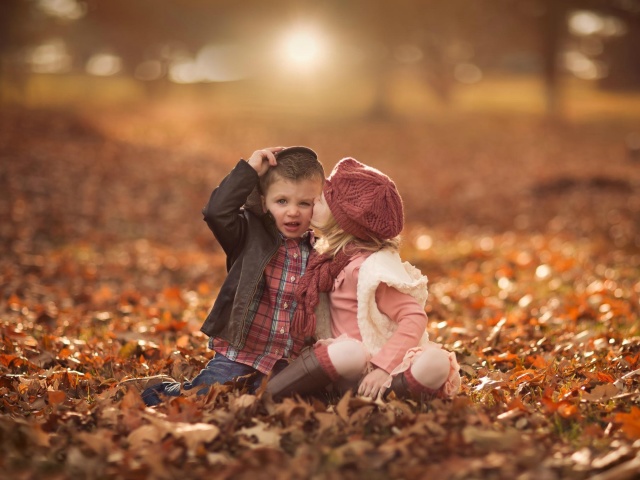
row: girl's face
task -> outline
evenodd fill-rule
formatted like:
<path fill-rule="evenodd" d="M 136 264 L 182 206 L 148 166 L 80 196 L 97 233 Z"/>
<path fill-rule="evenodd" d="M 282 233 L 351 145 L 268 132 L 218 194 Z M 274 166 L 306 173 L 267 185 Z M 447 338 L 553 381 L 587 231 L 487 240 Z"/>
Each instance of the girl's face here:
<path fill-rule="evenodd" d="M 320 228 L 327 224 L 331 217 L 331 212 L 327 204 L 323 192 L 322 195 L 316 199 L 313 208 L 313 214 L 311 220 L 311 225 L 315 228 Z"/>

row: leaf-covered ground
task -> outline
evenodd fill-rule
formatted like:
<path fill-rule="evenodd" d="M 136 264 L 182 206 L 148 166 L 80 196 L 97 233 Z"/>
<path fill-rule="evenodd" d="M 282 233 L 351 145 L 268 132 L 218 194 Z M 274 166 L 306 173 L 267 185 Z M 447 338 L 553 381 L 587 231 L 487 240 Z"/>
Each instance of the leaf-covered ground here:
<path fill-rule="evenodd" d="M 635 478 L 640 467 L 640 168 L 634 143 L 640 136 L 639 122 L 548 123 L 536 118 L 486 118 L 473 116 L 428 120 L 314 122 L 296 119 L 222 118 L 204 110 L 140 108 L 127 111 L 77 112 L 7 109 L 0 113 L 0 395 L 0 468 L 12 478 L 289 478 L 616 479 Z M 464 388 L 456 399 L 421 404 L 393 399 L 385 403 L 347 396 L 329 403 L 288 400 L 277 404 L 226 386 L 215 386 L 208 396 L 176 398 L 155 409 L 146 409 L 135 388 L 119 385 L 124 379 L 163 373 L 178 379 L 192 378 L 211 356 L 199 328 L 224 277 L 224 258 L 199 214 L 211 190 L 238 158 L 261 146 L 303 144 L 316 148 L 328 171 L 342 156 L 352 155 L 389 173 L 398 182 L 408 213 L 402 254 L 430 277 L 429 334 L 456 352 L 462 368 Z"/>

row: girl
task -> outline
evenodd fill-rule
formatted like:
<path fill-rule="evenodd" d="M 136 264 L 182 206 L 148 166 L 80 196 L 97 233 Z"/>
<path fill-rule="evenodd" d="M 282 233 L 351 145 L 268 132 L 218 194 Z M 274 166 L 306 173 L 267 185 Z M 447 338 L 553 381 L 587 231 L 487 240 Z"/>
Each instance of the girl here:
<path fill-rule="evenodd" d="M 426 331 L 427 318 L 424 308 L 427 297 L 427 279 L 416 268 L 401 260 L 398 253 L 399 235 L 403 227 L 403 204 L 395 185 L 386 175 L 351 158 L 345 158 L 338 163 L 325 183 L 322 196 L 314 203 L 312 225 L 322 234 L 315 246 L 317 253 L 310 259 L 307 269 L 296 290 L 297 307 L 292 326 L 293 330 L 309 336 L 315 333 L 326 340 L 320 340 L 268 382 L 266 389 L 275 399 L 288 395 L 314 393 L 331 384 L 357 386 L 358 394 L 375 398 L 392 390 L 400 397 L 420 397 L 424 394 L 446 398 L 456 394 L 460 386 L 459 368 L 455 356 L 429 340 Z"/>

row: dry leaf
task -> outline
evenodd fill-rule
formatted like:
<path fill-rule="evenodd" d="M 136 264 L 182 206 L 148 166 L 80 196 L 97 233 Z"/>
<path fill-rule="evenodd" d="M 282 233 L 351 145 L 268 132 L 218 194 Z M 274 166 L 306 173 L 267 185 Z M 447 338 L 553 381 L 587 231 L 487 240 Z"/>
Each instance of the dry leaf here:
<path fill-rule="evenodd" d="M 256 439 L 255 443 L 251 442 L 249 445 L 255 448 L 262 447 L 279 447 L 281 438 L 281 434 L 275 431 L 267 424 L 260 421 L 254 420 L 255 425 L 252 427 L 247 427 L 240 429 L 236 432 L 236 435 L 243 435 L 247 437 Z"/>

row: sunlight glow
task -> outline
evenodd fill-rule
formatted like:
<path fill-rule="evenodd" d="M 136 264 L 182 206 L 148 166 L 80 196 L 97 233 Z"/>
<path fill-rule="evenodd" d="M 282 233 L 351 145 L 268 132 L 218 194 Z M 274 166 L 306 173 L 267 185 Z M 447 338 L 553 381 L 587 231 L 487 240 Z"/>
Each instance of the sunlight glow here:
<path fill-rule="evenodd" d="M 604 77 L 608 74 L 606 67 L 600 62 L 596 62 L 581 52 L 577 51 L 568 51 L 564 57 L 564 62 L 567 69 L 577 77 L 586 80 L 596 80 Z"/>
<path fill-rule="evenodd" d="M 326 47 L 323 38 L 314 30 L 307 28 L 300 27 L 293 30 L 285 36 L 282 42 L 282 50 L 288 63 L 296 67 L 301 67 L 306 69 L 318 66 L 324 59 L 326 52 Z"/>
<path fill-rule="evenodd" d="M 551 269 L 548 265 L 544 264 L 540 265 L 536 268 L 536 277 L 539 279 L 543 279 L 548 278 L 551 274 Z"/>
<path fill-rule="evenodd" d="M 433 240 L 431 236 L 427 234 L 422 234 L 416 238 L 415 243 L 416 248 L 420 250 L 427 250 L 431 248 L 433 244 Z"/>
<path fill-rule="evenodd" d="M 62 73 L 69 70 L 71 66 L 71 56 L 68 52 L 66 45 L 61 39 L 54 39 L 33 49 L 29 56 L 29 61 L 32 71 L 39 73 Z"/>
<path fill-rule="evenodd" d="M 187 55 L 178 56 L 169 66 L 169 78 L 174 82 L 183 84 L 205 82 L 228 82 L 241 80 L 249 76 L 250 70 L 247 64 L 243 59 L 247 56 L 240 46 L 228 44 L 209 44 L 200 49 L 195 58 Z"/>
<path fill-rule="evenodd" d="M 48 15 L 67 20 L 77 20 L 81 18 L 85 15 L 87 6 L 83 3 L 79 3 L 77 0 L 39 0 L 38 7 Z"/>
<path fill-rule="evenodd" d="M 595 34 L 601 31 L 604 25 L 603 17 L 593 12 L 587 11 L 577 11 L 570 16 L 569 21 L 569 27 L 571 32 L 576 35 L 586 36 Z"/>
<path fill-rule="evenodd" d="M 577 36 L 583 36 L 598 35 L 606 37 L 619 36 L 626 34 L 627 30 L 626 24 L 618 18 L 611 16 L 603 16 L 591 11 L 576 11 L 571 14 L 568 21 L 570 32 Z"/>
<path fill-rule="evenodd" d="M 116 55 L 108 53 L 100 53 L 92 56 L 88 61 L 86 67 L 87 73 L 97 76 L 110 76 L 116 74 L 121 70 L 122 62 L 120 57 Z"/>

